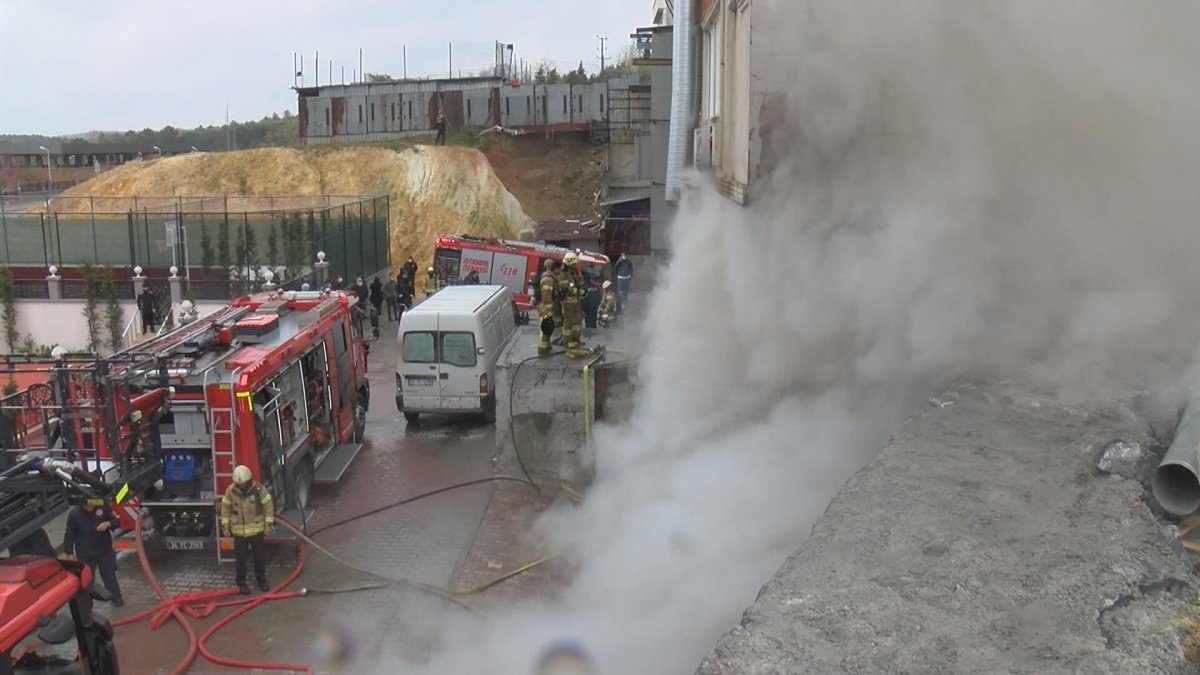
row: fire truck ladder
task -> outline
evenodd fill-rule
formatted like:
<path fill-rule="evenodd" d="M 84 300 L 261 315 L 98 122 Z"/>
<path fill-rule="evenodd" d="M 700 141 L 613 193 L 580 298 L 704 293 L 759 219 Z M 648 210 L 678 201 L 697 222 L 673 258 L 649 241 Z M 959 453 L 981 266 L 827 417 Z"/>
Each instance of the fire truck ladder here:
<path fill-rule="evenodd" d="M 228 405 L 216 405 L 206 400 L 209 416 L 209 426 L 211 439 L 214 495 L 217 501 L 217 507 L 219 511 L 219 501 L 222 496 L 219 490 L 219 479 L 225 478 L 232 482 L 232 471 L 236 464 L 235 447 L 238 424 L 235 408 L 236 398 L 234 391 L 241 368 L 236 368 L 231 374 L 228 385 L 229 389 Z M 217 551 L 218 564 L 234 560 L 224 556 L 221 544 L 221 534 L 218 528 Z M 203 389 L 207 400 L 209 378 L 216 366 L 212 366 L 204 372 Z M 229 470 L 222 470 L 223 464 Z"/>

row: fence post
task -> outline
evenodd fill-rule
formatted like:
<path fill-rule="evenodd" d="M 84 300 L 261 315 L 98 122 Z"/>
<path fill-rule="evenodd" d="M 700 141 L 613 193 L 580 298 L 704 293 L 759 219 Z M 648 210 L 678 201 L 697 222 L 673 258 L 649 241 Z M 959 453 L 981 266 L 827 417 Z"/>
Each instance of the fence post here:
<path fill-rule="evenodd" d="M 179 268 L 173 265 L 170 268 L 169 286 L 172 306 L 176 306 L 183 301 L 183 279 L 178 276 Z"/>
<path fill-rule="evenodd" d="M 52 265 L 48 267 L 49 274 L 46 278 L 48 289 L 48 297 L 52 300 L 62 300 L 62 286 L 61 288 L 62 277 L 57 274 L 58 270 L 57 266 Z"/>

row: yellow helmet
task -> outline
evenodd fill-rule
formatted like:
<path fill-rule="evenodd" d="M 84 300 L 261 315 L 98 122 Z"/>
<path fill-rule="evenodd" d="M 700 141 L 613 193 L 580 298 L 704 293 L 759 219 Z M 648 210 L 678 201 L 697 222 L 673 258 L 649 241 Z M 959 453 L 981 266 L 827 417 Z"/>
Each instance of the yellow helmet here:
<path fill-rule="evenodd" d="M 564 256 L 562 261 L 564 265 L 569 266 L 575 265 L 578 261 L 578 256 L 573 252 L 567 252 Z"/>
<path fill-rule="evenodd" d="M 551 270 L 553 268 L 554 262 L 553 258 L 546 258 L 543 263 L 543 269 L 547 271 Z"/>
<path fill-rule="evenodd" d="M 87 498 L 85 504 L 88 508 L 95 508 L 100 507 L 104 505 L 104 500 L 99 498 Z"/>
<path fill-rule="evenodd" d="M 233 472 L 233 480 L 235 483 L 242 484 L 249 483 L 252 479 L 252 472 L 246 465 L 238 465 Z"/>

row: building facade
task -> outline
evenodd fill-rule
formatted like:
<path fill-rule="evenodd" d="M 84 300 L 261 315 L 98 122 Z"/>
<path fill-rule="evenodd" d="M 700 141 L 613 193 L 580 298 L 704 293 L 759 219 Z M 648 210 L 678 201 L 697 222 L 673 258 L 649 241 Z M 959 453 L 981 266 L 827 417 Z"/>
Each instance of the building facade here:
<path fill-rule="evenodd" d="M 763 144 L 760 126 L 765 122 L 770 125 L 771 96 L 757 85 L 752 75 L 756 48 L 753 39 L 753 0 L 697 0 L 697 20 L 700 30 L 697 67 L 699 99 L 697 126 L 695 132 L 695 162 L 698 168 L 710 172 L 720 192 L 738 204 L 746 204 L 752 193 L 751 186 L 760 168 Z"/>
<path fill-rule="evenodd" d="M 130 161 L 158 158 L 160 152 L 150 147 L 142 147 L 136 144 L 109 144 L 84 141 L 52 139 L 42 143 L 0 141 L 0 188 L 7 194 L 63 189 L 84 181 L 102 172 Z M 176 155 L 186 151 L 176 148 L 162 149 L 162 156 Z"/>
<path fill-rule="evenodd" d="M 562 82 L 551 84 L 519 83 L 496 77 L 430 80 L 402 80 L 297 88 L 301 138 L 308 144 L 367 141 L 433 133 L 439 112 L 445 112 L 448 130 L 499 127 L 517 131 L 552 130 L 586 130 L 606 120 L 608 109 L 608 84 L 604 82 L 574 84 Z"/>

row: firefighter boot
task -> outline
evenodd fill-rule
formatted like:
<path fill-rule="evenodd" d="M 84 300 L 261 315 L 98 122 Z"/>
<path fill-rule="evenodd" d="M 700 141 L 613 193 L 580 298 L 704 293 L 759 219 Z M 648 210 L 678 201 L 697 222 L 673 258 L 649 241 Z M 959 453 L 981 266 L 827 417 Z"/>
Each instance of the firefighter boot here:
<path fill-rule="evenodd" d="M 554 322 L 552 317 L 547 315 L 541 320 L 540 329 L 537 345 L 537 353 L 541 356 L 548 356 L 551 352 L 551 338 L 555 327 Z"/>
<path fill-rule="evenodd" d="M 260 578 L 257 580 L 257 584 L 260 590 L 264 593 L 270 591 L 270 586 L 266 578 Z"/>

